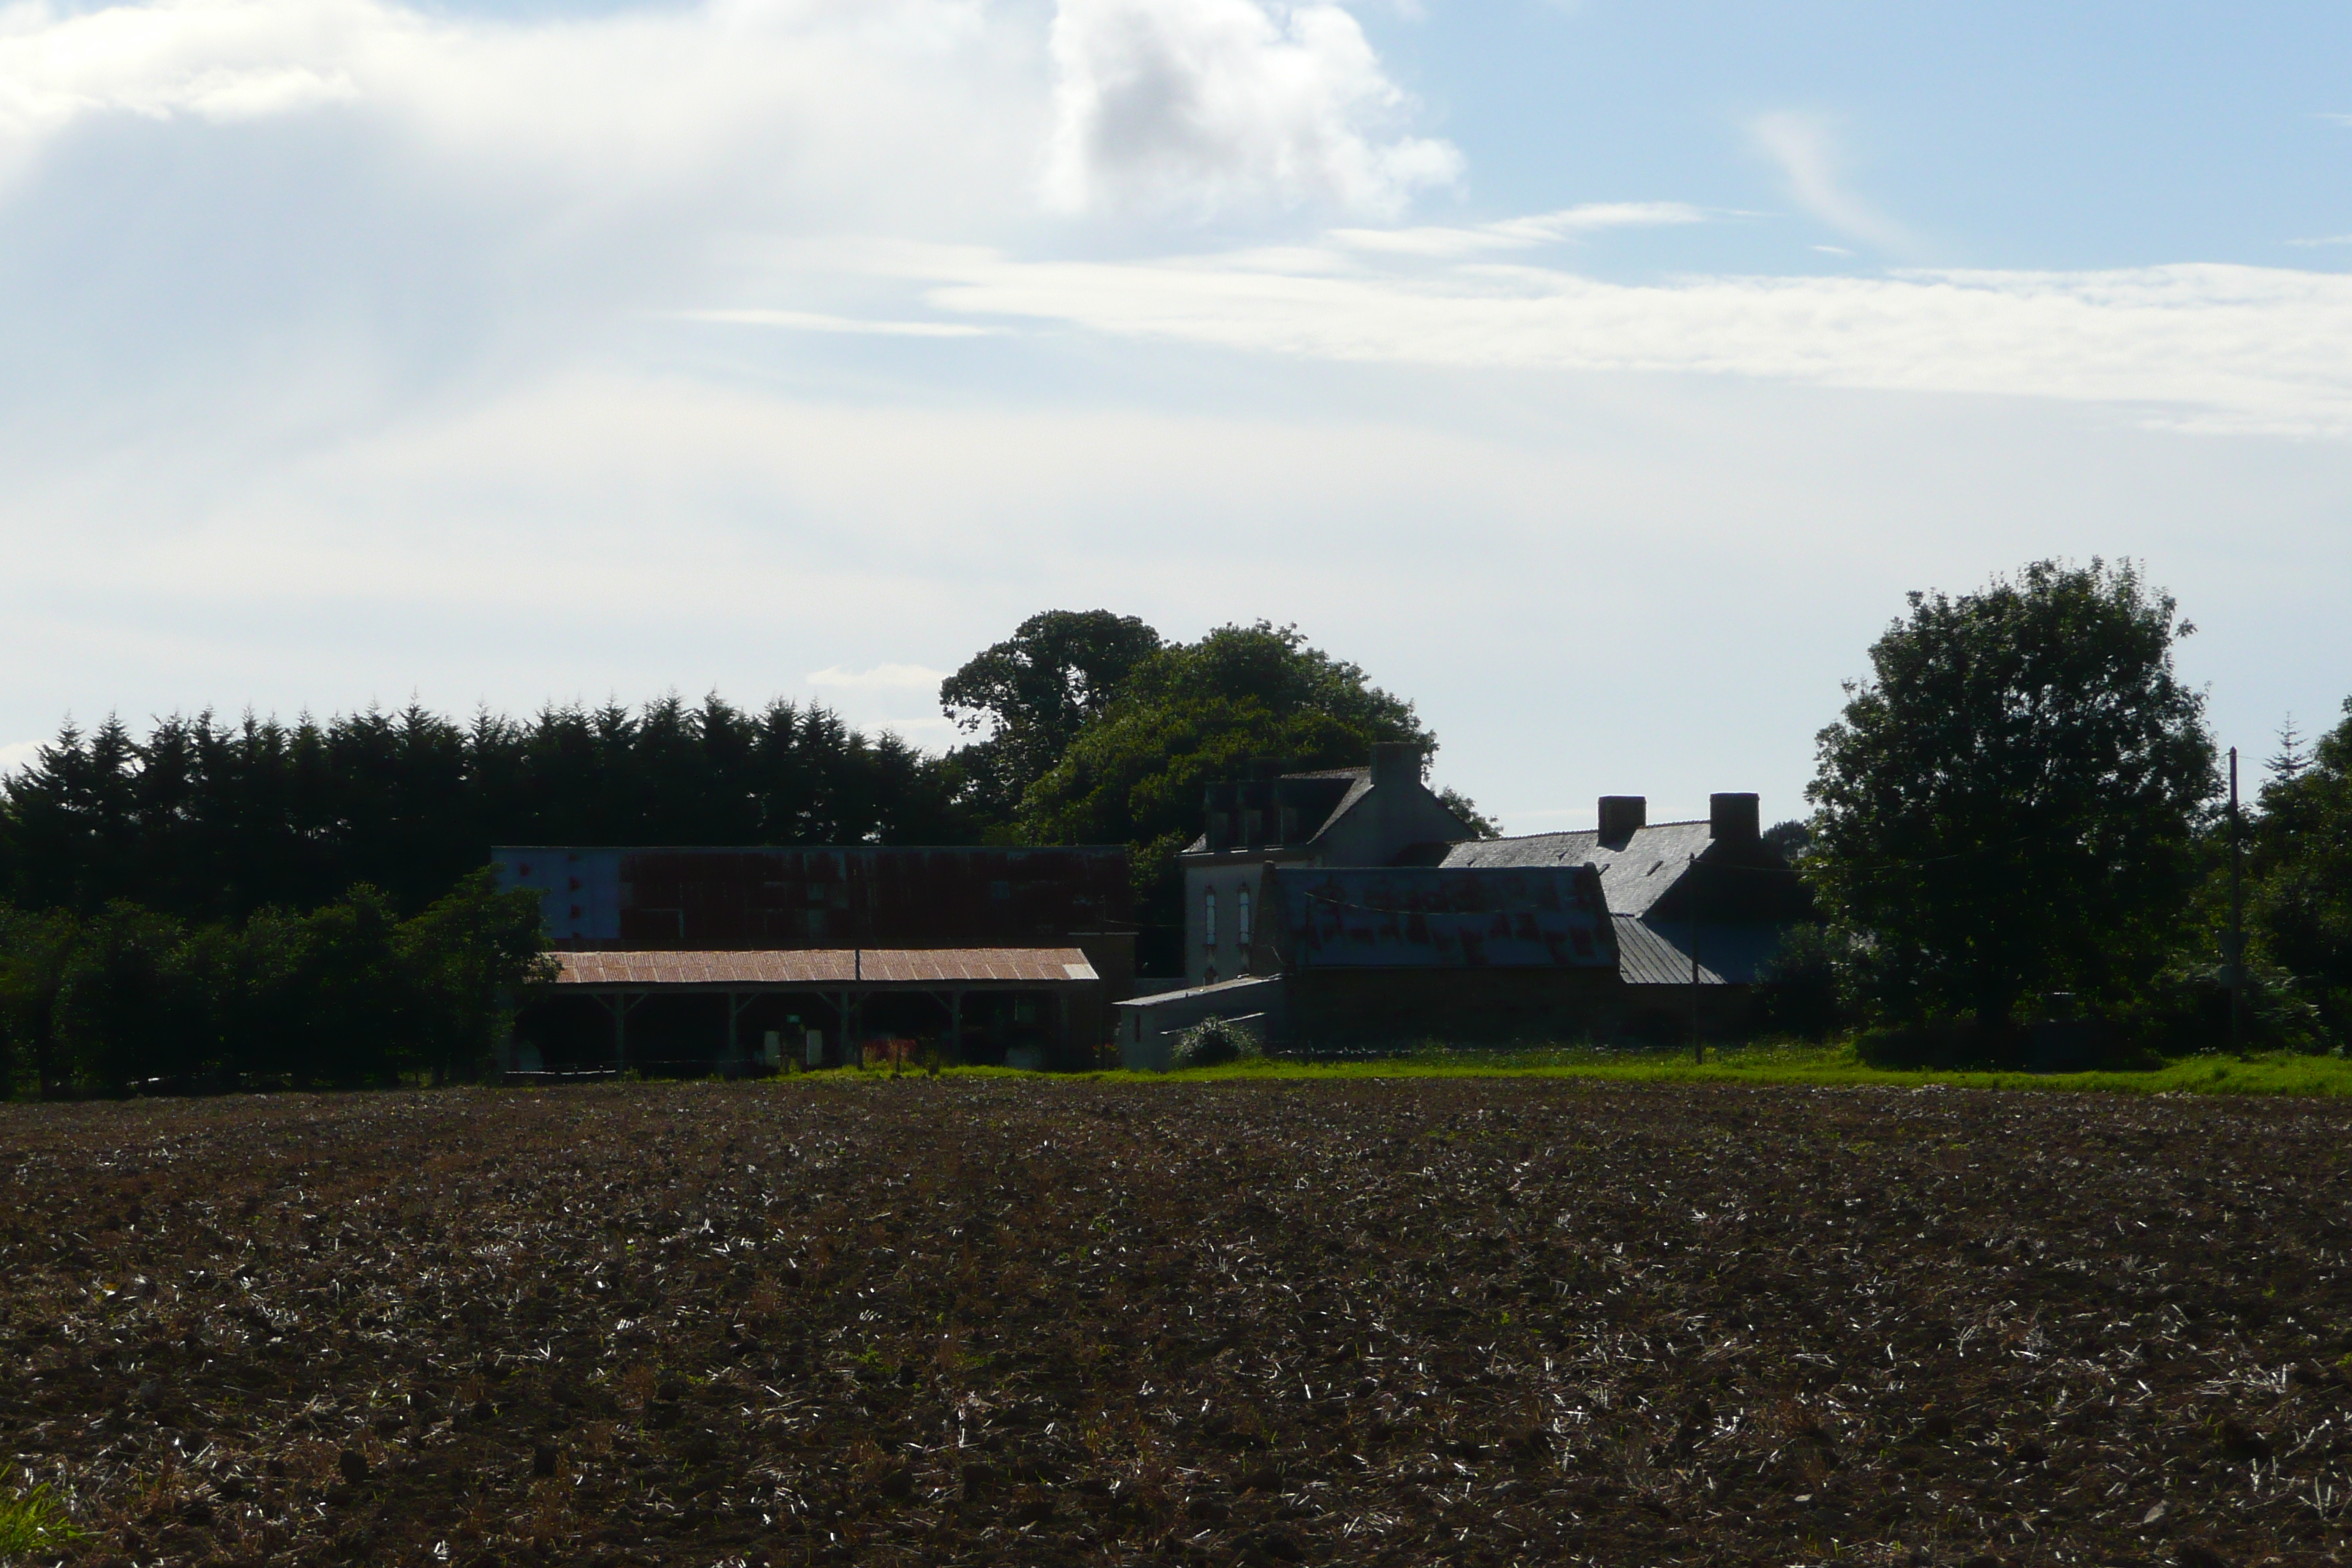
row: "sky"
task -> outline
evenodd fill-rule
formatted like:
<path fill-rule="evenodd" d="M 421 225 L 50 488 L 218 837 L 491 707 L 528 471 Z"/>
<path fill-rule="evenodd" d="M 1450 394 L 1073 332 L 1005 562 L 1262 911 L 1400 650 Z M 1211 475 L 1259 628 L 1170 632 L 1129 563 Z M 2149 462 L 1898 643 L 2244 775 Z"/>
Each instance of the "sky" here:
<path fill-rule="evenodd" d="M 23 762 L 70 716 L 335 712 L 416 701 L 452 713 L 678 695 L 811 701 L 939 748 L 938 679 L 1038 609 L 1109 607 L 1185 638 L 1228 621 L 1288 624 L 1415 704 L 1442 742 L 1433 772 L 1517 832 L 1591 826 L 1599 794 L 1646 794 L 1654 820 L 1704 814 L 1710 791 L 1757 790 L 1767 821 L 1802 815 L 1814 742 L 1911 589 L 1964 592 L 2039 557 L 2135 561 L 2199 628 L 2178 656 L 2224 744 L 2267 756 L 2283 721 L 2326 729 L 2352 685 L 2352 10 L 2315 5 L 1730 4 L 1619 0 L 740 0 L 404 5 L 390 0 L 0 1 L 0 763 Z"/>

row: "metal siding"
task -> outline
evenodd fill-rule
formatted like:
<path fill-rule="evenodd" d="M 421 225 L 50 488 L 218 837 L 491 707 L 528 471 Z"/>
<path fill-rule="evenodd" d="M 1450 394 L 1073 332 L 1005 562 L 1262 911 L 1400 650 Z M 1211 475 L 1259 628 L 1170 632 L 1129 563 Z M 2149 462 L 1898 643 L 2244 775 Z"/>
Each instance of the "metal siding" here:
<path fill-rule="evenodd" d="M 1018 850 L 982 847 L 501 847 L 491 851 L 501 885 L 538 890 L 550 940 L 562 946 L 629 945 L 677 949 L 981 946 L 1024 941 L 1052 942 L 1129 923 L 1131 913 L 1126 852 L 1118 847 L 1081 847 Z"/>

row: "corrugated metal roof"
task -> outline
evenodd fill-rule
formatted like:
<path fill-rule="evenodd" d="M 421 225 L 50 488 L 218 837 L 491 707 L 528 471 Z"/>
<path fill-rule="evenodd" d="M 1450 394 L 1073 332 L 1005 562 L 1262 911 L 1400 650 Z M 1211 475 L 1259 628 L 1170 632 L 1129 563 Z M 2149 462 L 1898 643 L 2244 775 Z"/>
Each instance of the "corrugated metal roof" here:
<path fill-rule="evenodd" d="M 1081 949 L 960 948 L 930 950 L 857 950 L 846 949 L 675 951 L 656 950 L 564 952 L 552 954 L 561 967 L 558 985 L 624 987 L 880 984 L 953 984 L 1007 983 L 1056 984 L 1095 981 L 1097 977 Z"/>
<path fill-rule="evenodd" d="M 1265 915 L 1285 966 L 1299 968 L 1368 967 L 1388 968 L 1473 967 L 1606 968 L 1615 964 L 1614 942 L 1596 879 L 1580 866 L 1458 869 L 1437 868 L 1269 868 L 1263 881 Z"/>
<path fill-rule="evenodd" d="M 1622 914 L 1613 919 L 1620 957 L 1620 978 L 1627 984 L 1689 985 L 1691 974 L 1688 926 L 1679 921 L 1651 922 Z M 1697 931 L 1701 985 L 1755 984 L 1779 947 L 1780 928 L 1767 925 L 1702 925 Z"/>
<path fill-rule="evenodd" d="M 1703 854 L 1714 844 L 1708 821 L 1654 824 L 1633 831 L 1621 846 L 1603 843 L 1596 829 L 1465 842 L 1453 846 L 1442 864 L 1447 868 L 1539 867 L 1594 864 L 1601 871 L 1601 882 L 1612 915 L 1643 916 L 1683 876 L 1693 856 Z"/>

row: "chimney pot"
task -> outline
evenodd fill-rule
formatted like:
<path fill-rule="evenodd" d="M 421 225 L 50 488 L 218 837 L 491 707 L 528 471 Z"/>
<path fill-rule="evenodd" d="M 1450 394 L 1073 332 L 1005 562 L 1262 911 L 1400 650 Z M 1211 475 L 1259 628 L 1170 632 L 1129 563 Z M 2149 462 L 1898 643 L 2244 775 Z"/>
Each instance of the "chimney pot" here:
<path fill-rule="evenodd" d="M 1755 842 L 1760 837 L 1759 796 L 1752 793 L 1717 793 L 1710 795 L 1710 837 L 1716 840 L 1740 843 Z"/>
<path fill-rule="evenodd" d="M 1622 841 L 1646 825 L 1646 796 L 1606 795 L 1599 798 L 1598 813 L 1599 837 L 1602 841 L 1614 842 Z"/>

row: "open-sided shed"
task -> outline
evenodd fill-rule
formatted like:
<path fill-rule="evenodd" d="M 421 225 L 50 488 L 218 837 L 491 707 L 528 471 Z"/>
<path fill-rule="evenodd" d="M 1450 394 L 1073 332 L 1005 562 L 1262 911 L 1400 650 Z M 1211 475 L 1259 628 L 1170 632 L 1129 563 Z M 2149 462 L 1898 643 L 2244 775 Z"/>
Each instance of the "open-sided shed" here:
<path fill-rule="evenodd" d="M 793 1061 L 836 1066 L 868 1034 L 920 1033 L 936 1037 L 952 1056 L 965 1055 L 976 1013 L 985 1016 L 992 1047 L 1057 1057 L 1089 1048 L 1104 1032 L 1102 982 L 1083 951 L 1075 947 L 1034 948 L 632 950 L 570 951 L 552 954 L 559 966 L 552 1002 L 592 1001 L 610 1020 L 610 1065 L 632 1066 L 631 1018 L 650 1003 L 686 1003 L 708 1020 L 703 1056 L 714 1063 L 748 1065 L 760 1059 L 771 1033 Z M 671 1005 L 672 1040 L 681 1008 Z"/>

